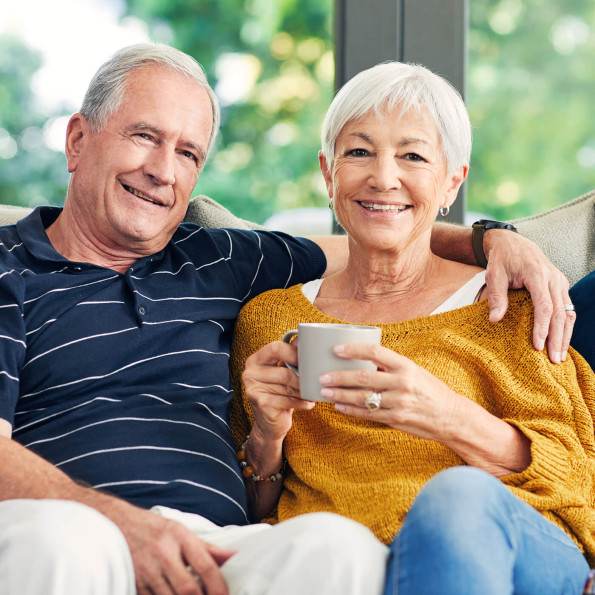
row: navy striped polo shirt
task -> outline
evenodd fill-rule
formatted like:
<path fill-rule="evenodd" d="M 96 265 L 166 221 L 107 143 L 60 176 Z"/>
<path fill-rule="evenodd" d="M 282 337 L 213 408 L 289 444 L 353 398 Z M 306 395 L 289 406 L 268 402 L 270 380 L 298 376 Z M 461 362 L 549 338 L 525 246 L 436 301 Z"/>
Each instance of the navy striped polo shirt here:
<path fill-rule="evenodd" d="M 232 330 L 240 308 L 252 297 L 271 288 L 285 287 L 321 276 L 327 263 L 317 244 L 280 233 L 205 228 L 183 222 L 164 250 L 139 260 L 123 274 L 99 266 L 65 260 L 51 245 L 44 230 L 55 220 L 61 209 L 42 206 L 15 225 L 0 227 L 0 417 L 13 423 L 13 438 L 72 476 L 144 508 L 159 504 L 202 515 L 219 525 L 247 523 L 247 498 L 229 427 L 229 410 L 232 393 L 228 367 Z"/>

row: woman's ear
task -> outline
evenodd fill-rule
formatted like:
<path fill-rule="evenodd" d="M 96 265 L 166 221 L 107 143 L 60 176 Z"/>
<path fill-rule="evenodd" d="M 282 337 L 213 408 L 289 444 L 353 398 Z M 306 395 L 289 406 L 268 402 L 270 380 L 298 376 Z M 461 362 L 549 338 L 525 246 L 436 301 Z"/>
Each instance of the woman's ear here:
<path fill-rule="evenodd" d="M 329 198 L 333 199 L 334 193 L 334 189 L 330 167 L 322 151 L 319 151 L 319 162 L 320 168 L 326 184 L 327 191 Z"/>
<path fill-rule="evenodd" d="M 79 113 L 75 113 L 70 119 L 68 123 L 66 134 L 65 150 L 67 161 L 68 172 L 73 173 L 77 168 L 80 156 L 84 143 L 84 137 L 91 131 L 87 120 Z"/>
<path fill-rule="evenodd" d="M 447 178 L 447 185 L 449 182 L 451 186 L 447 186 L 445 196 L 444 205 L 448 205 L 450 207 L 454 202 L 457 196 L 458 191 L 465 180 L 469 170 L 469 165 L 462 166 Z"/>

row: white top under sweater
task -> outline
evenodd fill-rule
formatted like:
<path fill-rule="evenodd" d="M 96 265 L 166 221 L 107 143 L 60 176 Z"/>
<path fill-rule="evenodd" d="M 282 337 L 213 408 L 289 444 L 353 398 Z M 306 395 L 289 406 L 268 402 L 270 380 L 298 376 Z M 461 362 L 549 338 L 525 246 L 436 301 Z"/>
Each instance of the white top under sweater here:
<path fill-rule="evenodd" d="M 474 303 L 481 290 L 485 285 L 485 270 L 482 270 L 464 284 L 431 313 L 431 315 L 445 312 L 466 306 Z M 324 279 L 316 279 L 302 285 L 302 291 L 305 297 L 313 304 L 319 292 Z"/>

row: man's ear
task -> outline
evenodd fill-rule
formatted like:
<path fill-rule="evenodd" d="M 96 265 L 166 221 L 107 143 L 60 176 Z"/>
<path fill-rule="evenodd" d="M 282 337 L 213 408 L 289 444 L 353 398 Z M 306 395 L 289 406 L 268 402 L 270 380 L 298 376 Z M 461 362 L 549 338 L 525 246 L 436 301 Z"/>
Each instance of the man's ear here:
<path fill-rule="evenodd" d="M 334 194 L 334 189 L 331 172 L 325 156 L 322 151 L 319 151 L 319 163 L 321 171 L 325 181 L 329 198 L 333 198 Z"/>
<path fill-rule="evenodd" d="M 66 136 L 65 151 L 67 159 L 68 172 L 73 173 L 77 168 L 80 156 L 84 143 L 84 137 L 90 133 L 90 129 L 88 121 L 79 113 L 75 113 L 70 119 L 67 127 Z"/>
<path fill-rule="evenodd" d="M 457 196 L 458 191 L 461 186 L 465 180 L 467 176 L 469 169 L 468 165 L 462 166 L 455 172 L 450 176 L 450 186 L 446 188 L 446 192 L 444 204 L 450 207 L 454 202 Z"/>

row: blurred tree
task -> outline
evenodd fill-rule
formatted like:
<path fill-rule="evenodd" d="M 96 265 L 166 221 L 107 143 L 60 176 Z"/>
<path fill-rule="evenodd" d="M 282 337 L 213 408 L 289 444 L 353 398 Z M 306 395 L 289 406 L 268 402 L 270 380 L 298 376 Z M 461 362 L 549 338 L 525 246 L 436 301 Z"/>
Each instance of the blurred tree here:
<path fill-rule="evenodd" d="M 468 208 L 500 218 L 520 217 L 548 209 L 595 188 L 595 115 L 592 108 L 595 91 L 595 4 L 590 0 L 567 0 L 563 2 L 549 2 L 545 0 L 473 0 L 470 5 L 468 103 L 474 131 L 474 143 L 468 193 Z"/>
<path fill-rule="evenodd" d="M 333 96 L 332 0 L 126 0 L 124 19 L 143 21 L 152 39 L 167 42 L 195 56 L 202 63 L 222 102 L 223 120 L 217 148 L 200 179 L 195 192 L 211 195 L 241 216 L 261 222 L 278 210 L 302 206 L 323 206 L 327 200 L 316 162 L 322 117 Z M 595 187 L 595 117 L 591 114 L 595 81 L 595 4 L 590 0 L 551 2 L 544 0 L 473 0 L 470 5 L 468 104 L 474 129 L 474 142 L 467 208 L 505 219 L 543 211 Z M 32 205 L 47 201 L 60 205 L 65 194 L 68 178 L 63 152 L 50 149 L 47 140 L 52 121 L 69 112 L 41 113 L 30 83 L 41 64 L 41 57 L 13 36 L 0 36 L 0 203 Z"/>
<path fill-rule="evenodd" d="M 54 151 L 48 147 L 44 140 L 49 125 L 47 117 L 38 110 L 36 99 L 31 88 L 31 79 L 41 65 L 41 56 L 27 47 L 19 38 L 9 35 L 0 35 L 0 202 L 6 204 L 19 204 L 25 206 L 33 206 L 44 203 L 62 204 L 66 191 L 68 177 L 65 158 L 62 152 Z"/>
<path fill-rule="evenodd" d="M 332 48 L 332 0 L 133 0 L 127 0 L 128 18 L 135 17 L 146 23 L 153 39 L 167 42 L 195 57 L 204 67 L 222 105 L 222 124 L 217 149 L 201 176 L 195 191 L 213 196 L 237 215 L 261 222 L 276 211 L 301 206 L 321 206 L 325 204 L 325 194 L 317 160 L 322 119 L 332 98 L 334 75 Z"/>

